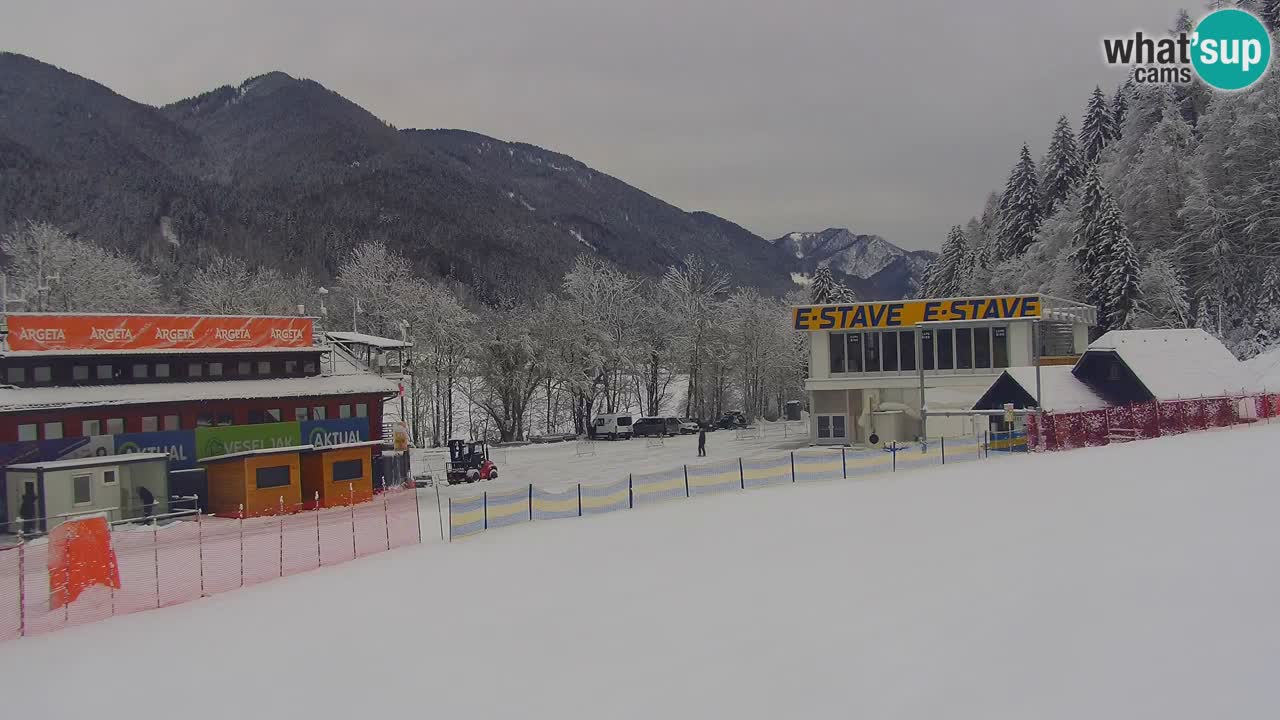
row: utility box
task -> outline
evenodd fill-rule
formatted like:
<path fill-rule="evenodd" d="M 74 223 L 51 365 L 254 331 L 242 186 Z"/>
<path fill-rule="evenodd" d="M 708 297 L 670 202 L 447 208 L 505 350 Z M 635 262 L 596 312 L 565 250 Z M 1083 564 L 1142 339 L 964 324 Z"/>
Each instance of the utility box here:
<path fill-rule="evenodd" d="M 785 403 L 785 407 L 784 416 L 787 421 L 797 421 L 801 420 L 802 410 L 802 403 L 798 400 L 792 400 Z"/>

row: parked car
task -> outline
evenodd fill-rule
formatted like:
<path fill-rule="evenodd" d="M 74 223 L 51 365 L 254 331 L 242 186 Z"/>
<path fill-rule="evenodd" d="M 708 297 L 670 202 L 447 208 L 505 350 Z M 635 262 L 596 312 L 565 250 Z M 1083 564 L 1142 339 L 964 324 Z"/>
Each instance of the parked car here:
<path fill-rule="evenodd" d="M 700 428 L 700 424 L 696 419 L 687 417 L 685 418 L 678 418 L 680 425 L 680 434 L 697 434 Z"/>
<path fill-rule="evenodd" d="M 638 437 L 645 436 L 660 436 L 677 435 L 681 432 L 679 419 L 672 417 L 643 417 L 636 420 L 632 426 L 634 435 Z"/>
<path fill-rule="evenodd" d="M 593 439 L 607 438 L 611 440 L 620 439 L 630 439 L 633 434 L 633 417 L 629 414 L 604 414 L 596 417 L 589 429 L 589 436 Z"/>
<path fill-rule="evenodd" d="M 746 417 L 740 412 L 734 411 L 724 413 L 717 423 L 718 427 L 722 429 L 730 429 L 738 427 L 743 427 L 747 425 Z"/>

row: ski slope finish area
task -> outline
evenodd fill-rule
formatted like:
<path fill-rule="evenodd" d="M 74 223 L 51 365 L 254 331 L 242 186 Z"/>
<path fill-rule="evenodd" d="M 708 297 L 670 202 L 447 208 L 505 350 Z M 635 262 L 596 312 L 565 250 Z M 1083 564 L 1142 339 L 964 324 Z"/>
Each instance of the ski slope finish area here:
<path fill-rule="evenodd" d="M 195 602 L 0 645 L 5 717 L 34 718 L 481 718 L 748 718 L 839 717 L 916 719 L 1280 718 L 1280 521 L 1280 425 L 1195 434 L 1102 448 L 937 467 L 866 480 L 779 487 L 683 500 L 601 517 L 539 522 L 456 542 L 403 549 Z"/>

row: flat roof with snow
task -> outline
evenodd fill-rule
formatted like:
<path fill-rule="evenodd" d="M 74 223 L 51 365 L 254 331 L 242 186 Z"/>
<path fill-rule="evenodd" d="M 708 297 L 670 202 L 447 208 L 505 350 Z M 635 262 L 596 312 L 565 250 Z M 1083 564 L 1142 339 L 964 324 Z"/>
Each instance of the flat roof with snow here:
<path fill-rule="evenodd" d="M 261 448 L 225 454 L 203 458 L 197 461 L 203 464 L 247 458 L 249 457 L 302 452 L 317 449 L 315 445 L 307 445 Z"/>
<path fill-rule="evenodd" d="M 166 453 L 125 453 L 125 454 L 89 457 L 7 465 L 6 470 L 31 471 L 69 469 L 110 465 L 118 465 L 149 461 L 168 460 L 170 456 Z"/>
<path fill-rule="evenodd" d="M 327 332 L 326 337 L 331 340 L 339 342 L 367 345 L 387 349 L 412 347 L 411 343 L 399 340 L 352 332 Z"/>

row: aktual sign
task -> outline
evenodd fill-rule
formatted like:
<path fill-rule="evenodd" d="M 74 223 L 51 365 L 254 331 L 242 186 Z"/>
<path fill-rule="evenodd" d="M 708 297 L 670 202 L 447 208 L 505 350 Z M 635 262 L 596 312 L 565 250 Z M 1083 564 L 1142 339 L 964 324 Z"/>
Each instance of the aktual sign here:
<path fill-rule="evenodd" d="M 323 447 L 368 441 L 369 437 L 369 422 L 367 418 L 341 418 L 332 420 L 307 421 L 301 423 L 301 434 L 305 443 L 318 447 Z"/>
<path fill-rule="evenodd" d="M 8 315 L 8 346 L 13 351 L 203 349 L 307 348 L 312 344 L 313 324 L 311 318 L 289 317 L 239 317 L 227 316 L 41 314 L 14 313 Z"/>
<path fill-rule="evenodd" d="M 190 431 L 160 431 L 153 432 L 122 434 L 114 436 L 115 454 L 138 453 L 167 453 L 170 457 L 170 468 L 175 469 L 184 469 L 196 467 L 196 457 L 195 434 Z"/>
<path fill-rule="evenodd" d="M 797 330 L 820 331 L 910 327 L 922 322 L 1015 319 L 1041 317 L 1041 303 L 1038 295 L 1021 295 L 972 298 L 912 300 L 841 305 L 800 306 L 793 309 L 793 328 Z"/>

